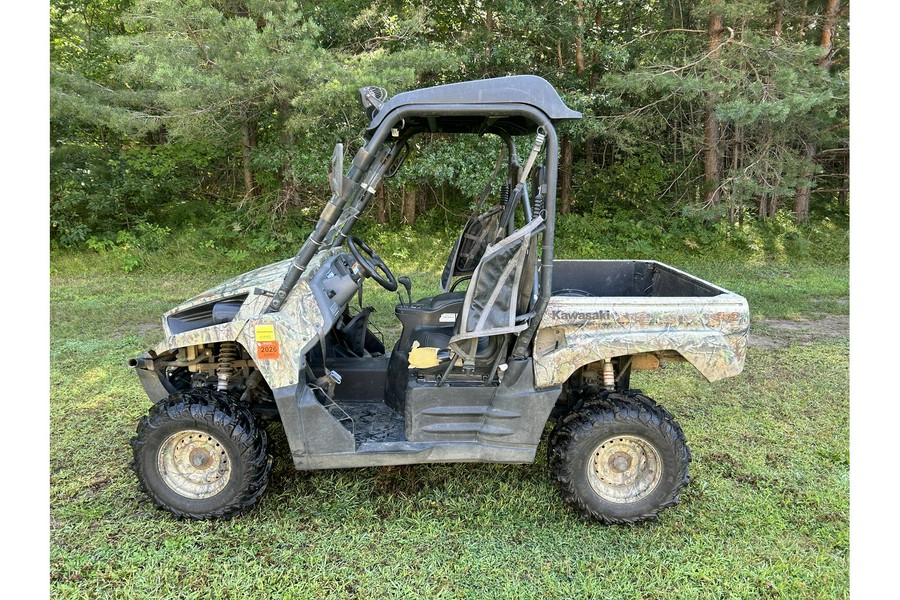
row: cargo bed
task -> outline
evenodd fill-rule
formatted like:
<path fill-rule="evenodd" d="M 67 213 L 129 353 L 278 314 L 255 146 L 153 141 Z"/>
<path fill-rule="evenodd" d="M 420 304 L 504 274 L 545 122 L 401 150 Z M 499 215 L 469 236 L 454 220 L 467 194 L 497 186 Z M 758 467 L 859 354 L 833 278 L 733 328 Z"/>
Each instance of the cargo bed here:
<path fill-rule="evenodd" d="M 539 388 L 560 385 L 578 368 L 590 363 L 620 357 L 648 353 L 661 357 L 680 357 L 694 365 L 708 380 L 713 381 L 740 373 L 743 367 L 749 324 L 749 307 L 743 297 L 667 265 L 654 261 L 618 260 L 559 260 L 554 262 L 552 296 L 542 318 L 535 344 L 535 377 Z"/>
<path fill-rule="evenodd" d="M 556 296 L 633 297 L 710 297 L 731 293 L 705 281 L 669 266 L 655 261 L 621 260 L 556 260 L 554 264 L 552 295 Z"/>

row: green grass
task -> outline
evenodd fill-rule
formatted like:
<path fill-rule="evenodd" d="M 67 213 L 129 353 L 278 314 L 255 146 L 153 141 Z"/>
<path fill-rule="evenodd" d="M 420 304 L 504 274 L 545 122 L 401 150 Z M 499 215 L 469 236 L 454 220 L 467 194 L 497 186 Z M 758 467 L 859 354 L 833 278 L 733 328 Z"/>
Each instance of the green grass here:
<path fill-rule="evenodd" d="M 125 360 L 156 344 L 162 335 L 158 316 L 173 304 L 256 263 L 224 259 L 212 250 L 166 249 L 138 270 L 125 275 L 115 257 L 94 253 L 54 254 L 51 267 L 50 550 L 51 594 L 62 597 L 157 597 L 430 598 L 487 597 L 710 598 L 733 597 L 831 598 L 849 596 L 849 432 L 848 339 L 844 336 L 821 338 L 764 351 L 751 348 L 743 375 L 710 385 L 687 364 L 635 375 L 633 383 L 664 404 L 681 422 L 693 451 L 692 479 L 678 506 L 663 512 L 659 522 L 630 527 L 605 527 L 579 519 L 562 504 L 547 475 L 544 444 L 534 465 L 457 464 L 300 473 L 293 470 L 283 435 L 273 426 L 275 466 L 270 486 L 257 508 L 229 522 L 182 522 L 156 510 L 138 489 L 130 468 L 129 438 L 148 404 L 136 377 L 125 368 Z M 748 297 L 755 318 L 810 318 L 847 312 L 847 265 L 738 265 L 699 261 L 674 264 Z M 442 240 L 413 240 L 418 252 L 383 250 L 400 246 L 392 233 L 371 242 L 397 274 L 413 274 L 415 297 L 432 293 L 445 249 Z M 378 293 L 370 282 L 366 287 L 378 310 L 376 322 L 392 340 L 394 294 Z"/>

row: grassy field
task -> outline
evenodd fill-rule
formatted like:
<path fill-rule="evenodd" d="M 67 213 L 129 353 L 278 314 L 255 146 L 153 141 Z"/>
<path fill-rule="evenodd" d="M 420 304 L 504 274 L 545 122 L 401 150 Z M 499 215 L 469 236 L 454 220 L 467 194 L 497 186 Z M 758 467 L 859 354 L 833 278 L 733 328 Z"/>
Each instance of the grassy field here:
<path fill-rule="evenodd" d="M 658 522 L 629 527 L 606 527 L 581 520 L 561 503 L 547 473 L 543 443 L 535 465 L 439 465 L 301 473 L 293 471 L 285 439 L 276 425 L 271 428 L 275 466 L 268 491 L 256 509 L 229 522 L 182 522 L 156 510 L 138 489 L 130 469 L 129 439 L 148 404 L 136 377 L 125 366 L 125 360 L 156 344 L 162 335 L 158 315 L 173 305 L 228 276 L 255 265 L 218 260 L 212 254 L 171 251 L 166 259 L 125 274 L 113 257 L 95 253 L 55 254 L 51 261 L 50 550 L 51 593 L 57 597 L 309 598 L 498 598 L 709 598 L 732 597 L 832 598 L 849 596 L 849 427 L 847 266 L 743 265 L 699 261 L 675 265 L 748 296 L 753 314 L 752 332 L 761 345 L 751 347 L 743 375 L 711 385 L 686 364 L 635 376 L 632 383 L 663 403 L 682 424 L 693 452 L 692 479 L 677 507 L 665 511 Z M 395 273 L 412 275 L 419 296 L 434 291 L 436 246 L 415 254 L 383 253 Z M 376 322 L 389 340 L 396 335 L 389 294 L 369 294 L 378 309 Z"/>

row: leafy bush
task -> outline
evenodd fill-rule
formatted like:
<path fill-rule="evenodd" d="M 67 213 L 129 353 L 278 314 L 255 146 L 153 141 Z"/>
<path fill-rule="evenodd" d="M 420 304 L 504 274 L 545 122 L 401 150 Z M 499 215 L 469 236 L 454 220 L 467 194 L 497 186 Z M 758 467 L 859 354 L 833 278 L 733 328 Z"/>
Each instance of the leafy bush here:
<path fill-rule="evenodd" d="M 652 220 L 622 210 L 612 218 L 573 214 L 558 216 L 556 231 L 556 256 L 563 258 L 623 258 L 671 260 L 675 257 L 690 259 L 697 258 L 716 258 L 742 262 L 846 262 L 849 257 L 849 235 L 846 227 L 827 219 L 817 222 L 799 225 L 788 211 L 779 212 L 774 218 L 763 221 L 748 218 L 731 224 L 724 220 L 709 222 L 701 218 L 683 216 L 675 218 Z"/>
<path fill-rule="evenodd" d="M 167 144 L 156 146 L 137 146 L 121 148 L 112 145 L 84 144 L 55 145 L 51 153 L 51 190 L 50 213 L 52 238 L 63 245 L 83 243 L 90 237 L 114 237 L 117 232 L 148 223 L 166 224 L 166 209 L 176 205 L 183 207 L 195 199 L 205 184 L 206 169 L 211 162 L 220 159 L 198 144 Z M 203 206 L 194 201 L 194 207 Z"/>

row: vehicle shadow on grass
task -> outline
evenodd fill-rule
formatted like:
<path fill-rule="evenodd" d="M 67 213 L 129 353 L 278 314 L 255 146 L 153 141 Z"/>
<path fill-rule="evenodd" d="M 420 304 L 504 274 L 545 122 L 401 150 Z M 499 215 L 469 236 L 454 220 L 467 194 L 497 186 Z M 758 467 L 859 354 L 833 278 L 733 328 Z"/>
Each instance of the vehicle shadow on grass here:
<path fill-rule="evenodd" d="M 544 509 L 560 510 L 557 493 L 547 474 L 545 460 L 546 442 L 542 439 L 535 462 L 530 464 L 488 464 L 472 463 L 426 464 L 306 471 L 295 471 L 286 438 L 280 424 L 272 423 L 266 429 L 269 439 L 269 454 L 275 458 L 272 475 L 264 498 L 254 511 L 266 512 L 268 506 L 278 506 L 302 519 L 314 514 L 317 519 L 339 522 L 368 513 L 373 517 L 388 521 L 395 521 L 406 518 L 442 521 L 478 520 L 482 508 L 488 512 L 500 510 L 519 515 L 540 505 Z M 484 498 L 484 506 L 473 502 L 473 498 Z"/>

